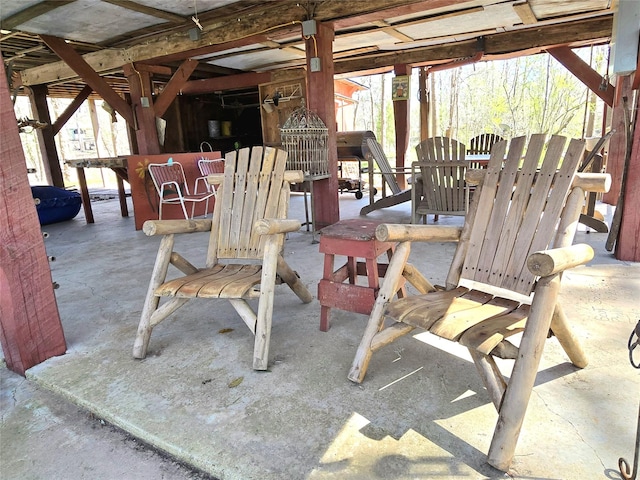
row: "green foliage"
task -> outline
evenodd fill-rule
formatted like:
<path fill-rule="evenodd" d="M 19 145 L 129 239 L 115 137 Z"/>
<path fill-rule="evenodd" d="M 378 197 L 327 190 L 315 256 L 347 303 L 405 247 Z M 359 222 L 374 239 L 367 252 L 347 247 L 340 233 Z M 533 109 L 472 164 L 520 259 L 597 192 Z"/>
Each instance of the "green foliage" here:
<path fill-rule="evenodd" d="M 429 82 L 435 95 L 436 125 L 430 134 L 451 136 L 466 144 L 472 137 L 481 133 L 495 133 L 507 138 L 535 133 L 560 134 L 571 137 L 583 137 L 587 115 L 596 116 L 595 126 L 602 124 L 597 117 L 602 115 L 603 103 L 587 104 L 587 88 L 558 62 L 546 53 L 499 61 L 483 62 L 432 73 L 433 80 Z M 393 156 L 395 141 L 391 87 L 392 73 L 353 79 L 369 88 L 356 97 L 359 103 L 353 130 L 372 130 L 383 145 L 388 155 Z M 407 153 L 411 159 L 413 146 L 420 141 L 420 108 L 418 100 L 418 69 L 412 71 L 410 105 L 410 147 Z M 574 50 L 601 75 L 606 73 L 607 46 Z M 600 133 L 598 126 L 593 134 Z"/>

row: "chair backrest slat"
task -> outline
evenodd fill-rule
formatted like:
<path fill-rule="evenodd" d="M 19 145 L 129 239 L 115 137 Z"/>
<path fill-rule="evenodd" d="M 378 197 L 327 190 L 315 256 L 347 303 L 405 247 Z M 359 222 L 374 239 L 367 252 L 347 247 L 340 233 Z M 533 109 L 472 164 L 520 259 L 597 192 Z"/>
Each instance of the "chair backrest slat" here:
<path fill-rule="evenodd" d="M 467 208 L 467 193 L 464 177 L 469 164 L 465 159 L 465 146 L 456 140 L 446 137 L 437 136 L 428 138 L 417 145 L 416 150 L 418 161 L 413 166 L 420 168 L 420 176 L 422 184 L 422 198 L 416 207 L 418 213 L 422 215 L 431 214 L 446 214 L 465 215 Z"/>
<path fill-rule="evenodd" d="M 366 138 L 367 146 L 377 165 L 383 177 L 383 179 L 387 184 L 393 194 L 398 194 L 402 192 L 395 175 L 392 171 L 391 167 L 382 147 L 376 139 L 372 138 Z M 369 165 L 369 169 L 374 166 Z"/>
<path fill-rule="evenodd" d="M 518 168 L 524 145 L 524 138 L 513 139 L 503 168 L 504 154 L 506 143 L 495 146 L 484 177 L 479 199 L 475 204 L 473 224 L 464 227 L 471 228 L 464 262 L 460 278 L 491 285 L 526 295 L 531 293 L 535 279 L 526 266 L 526 260 L 531 253 L 551 247 L 559 220 L 584 148 L 584 141 L 572 140 L 563 156 L 567 142 L 564 137 L 555 136 L 545 145 L 545 135 L 533 135 L 529 143 L 522 165 Z"/>
<path fill-rule="evenodd" d="M 255 232 L 254 225 L 256 221 L 265 218 L 285 218 L 288 212 L 289 186 L 284 180 L 287 155 L 285 151 L 271 147 L 256 146 L 251 149 L 247 148 L 227 153 L 225 157 L 225 169 L 214 210 L 212 230 L 207 261 L 207 265 L 212 265 L 219 259 L 261 259 L 264 245 L 263 237 Z M 281 195 L 284 190 L 288 195 Z"/>
<path fill-rule="evenodd" d="M 239 251 L 242 235 L 246 235 L 247 231 L 242 229 L 245 213 L 246 215 L 245 202 L 249 201 L 255 193 L 255 170 L 258 169 L 261 161 L 262 147 L 255 147 L 250 153 L 248 149 L 238 150 L 237 155 L 236 169 L 233 178 L 234 192 L 232 206 L 230 229 L 228 236 L 228 243 L 220 248 L 221 252 L 224 251 L 224 256 L 232 257 L 241 256 Z M 234 155 L 236 152 L 231 152 L 226 155 Z"/>
<path fill-rule="evenodd" d="M 469 154 L 489 154 L 493 145 L 494 144 L 504 140 L 503 138 L 496 134 L 484 133 L 472 138 L 470 141 L 470 146 L 467 152 Z"/>
<path fill-rule="evenodd" d="M 416 147 L 417 158 L 419 162 L 440 162 L 465 161 L 465 145 L 452 138 L 438 136 L 428 138 L 419 143 Z"/>
<path fill-rule="evenodd" d="M 465 183 L 465 175 L 468 163 L 464 162 L 418 162 L 422 184 L 422 198 L 419 207 L 426 210 L 419 213 L 447 214 L 445 213 L 463 215 L 466 211 L 467 193 Z"/>

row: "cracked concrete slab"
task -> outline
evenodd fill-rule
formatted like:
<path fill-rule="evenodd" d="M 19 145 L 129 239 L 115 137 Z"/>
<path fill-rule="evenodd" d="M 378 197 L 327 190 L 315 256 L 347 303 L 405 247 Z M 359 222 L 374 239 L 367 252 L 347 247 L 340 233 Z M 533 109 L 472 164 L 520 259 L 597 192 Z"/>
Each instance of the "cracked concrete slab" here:
<path fill-rule="evenodd" d="M 68 353 L 30 369 L 27 381 L 66 400 L 176 458 L 221 479 L 311 479 L 510 478 L 486 464 L 486 456 L 497 415 L 465 350 L 424 333 L 406 336 L 375 353 L 364 383 L 356 386 L 345 378 L 366 322 L 366 316 L 334 309 L 330 331 L 319 332 L 319 302 L 303 305 L 287 289 L 277 289 L 269 372 L 256 372 L 251 369 L 253 338 L 234 310 L 223 302 L 192 302 L 154 329 L 149 354 L 143 361 L 132 359 L 131 350 L 142 304 L 159 241 L 134 230 L 132 218 L 120 218 L 117 200 L 94 204 L 95 224 L 85 226 L 82 214 L 69 223 L 48 226 L 47 251 L 58 258 L 52 265 L 53 279 L 61 285 L 56 294 L 68 344 Z M 603 247 L 607 235 L 580 231 L 579 239 L 595 246 L 595 260 L 564 275 L 562 295 L 564 308 L 591 361 L 582 371 L 571 366 L 554 338 L 548 343 L 517 448 L 511 478 L 579 480 L 614 477 L 620 455 L 632 460 L 640 387 L 640 377 L 628 362 L 627 340 L 638 319 L 637 300 L 640 296 L 640 265 L 616 261 Z M 312 235 L 304 229 L 289 235 L 284 255 L 313 293 L 322 274 L 322 259 Z M 442 285 L 455 245 L 448 243 L 414 245 L 410 259 L 434 283 Z M 406 204 L 371 213 L 367 217 L 389 222 L 409 223 L 410 205 Z M 366 200 L 341 194 L 341 218 L 355 218 Z M 182 245 L 183 251 L 204 257 L 206 234 L 191 234 Z M 304 219 L 303 197 L 293 194 L 291 217 Z M 36 428 L 40 419 L 35 412 L 24 417 L 25 428 Z M 440 217 L 440 224 L 460 224 L 460 217 Z M 27 435 L 20 442 L 37 441 L 37 436 Z M 32 472 L 38 478 L 38 465 Z"/>

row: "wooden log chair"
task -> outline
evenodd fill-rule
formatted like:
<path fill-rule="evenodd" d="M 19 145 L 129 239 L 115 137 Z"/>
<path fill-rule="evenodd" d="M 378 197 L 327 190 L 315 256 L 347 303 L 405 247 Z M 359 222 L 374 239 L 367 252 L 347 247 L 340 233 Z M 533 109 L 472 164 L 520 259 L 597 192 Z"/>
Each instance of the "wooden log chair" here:
<path fill-rule="evenodd" d="M 468 164 L 465 159 L 465 145 L 454 139 L 439 136 L 429 138 L 419 143 L 416 147 L 418 161 L 412 164 L 413 187 L 411 191 L 411 223 L 417 223 L 421 218 L 426 224 L 428 214 L 434 214 L 434 221 L 438 220 L 440 214 L 453 215 L 465 215 L 468 207 L 468 190 L 464 178 Z"/>
<path fill-rule="evenodd" d="M 473 137 L 470 141 L 470 146 L 467 153 L 472 155 L 479 154 L 489 154 L 493 145 L 498 142 L 505 139 L 496 134 L 484 133 Z"/>
<path fill-rule="evenodd" d="M 469 170 L 467 176 L 470 182 L 475 175 L 478 185 L 462 228 L 451 226 L 381 224 L 375 234 L 380 241 L 400 241 L 390 263 L 348 376 L 353 382 L 362 383 L 373 352 L 418 327 L 467 347 L 499 416 L 488 455 L 488 463 L 505 472 L 511 463 L 545 343 L 550 332 L 554 334 L 574 365 L 582 369 L 588 360 L 569 327 L 561 306 L 557 303 L 562 271 L 592 260 L 593 250 L 587 245 L 572 245 L 578 219 L 585 201 L 585 191 L 606 191 L 611 183 L 608 174 L 576 172 L 584 147 L 584 141 L 571 140 L 563 157 L 566 138 L 554 135 L 547 144 L 543 135 L 533 135 L 528 145 L 522 167 L 518 169 L 525 143 L 525 137 L 513 138 L 505 162 L 506 142 L 495 144 L 486 170 Z M 407 261 L 413 241 L 447 241 L 458 240 L 458 244 L 444 288 L 436 289 Z M 403 276 L 418 290 L 420 294 L 392 300 Z M 509 382 L 500 373 L 493 357 L 515 359 Z M 506 338 L 522 332 L 519 342 L 512 343 Z"/>
<path fill-rule="evenodd" d="M 282 255 L 285 233 L 300 230 L 300 221 L 287 218 L 291 183 L 303 182 L 303 171 L 285 171 L 287 153 L 279 149 L 257 146 L 252 149 L 246 148 L 226 153 L 224 174 L 209 175 L 210 183 L 219 184 L 214 210 L 213 219 L 146 221 L 142 230 L 148 235 L 163 235 L 145 301 L 132 354 L 137 358 L 145 358 L 153 327 L 192 298 L 219 299 L 228 300 L 255 336 L 253 368 L 257 370 L 267 370 L 275 285 L 284 281 L 304 303 L 310 303 L 313 297 L 294 271 L 288 265 Z M 210 231 L 205 268 L 197 268 L 174 250 L 174 236 L 178 233 Z M 170 262 L 185 275 L 171 280 L 166 280 Z M 259 298 L 256 314 L 246 300 L 252 298 Z M 161 306 L 160 297 L 169 297 Z"/>

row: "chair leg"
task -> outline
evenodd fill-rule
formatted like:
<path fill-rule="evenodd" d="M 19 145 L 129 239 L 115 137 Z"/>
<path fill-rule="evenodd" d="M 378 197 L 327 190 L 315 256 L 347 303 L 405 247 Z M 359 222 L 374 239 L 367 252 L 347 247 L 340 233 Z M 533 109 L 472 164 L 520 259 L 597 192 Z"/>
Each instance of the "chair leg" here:
<path fill-rule="evenodd" d="M 362 338 L 348 376 L 349 380 L 358 383 L 362 383 L 373 352 L 372 347 L 372 342 L 375 336 L 382 328 L 384 320 L 384 311 L 387 303 L 395 296 L 404 268 L 409 256 L 410 250 L 410 242 L 402 242 L 397 247 L 388 268 L 375 302 Z"/>
<path fill-rule="evenodd" d="M 505 392 L 496 427 L 488 454 L 488 463 L 501 471 L 507 471 L 512 461 L 529 400 L 534 384 L 558 295 L 560 284 L 559 274 L 548 277 L 544 277 L 540 279 L 536 288 L 536 293 L 519 348 L 519 355 L 515 362 L 508 385 Z"/>
<path fill-rule="evenodd" d="M 313 300 L 313 296 L 294 271 L 289 266 L 281 255 L 278 255 L 277 273 L 282 279 L 301 300 L 304 303 L 309 303 Z"/>
<path fill-rule="evenodd" d="M 506 387 L 506 383 L 497 366 L 493 357 L 483 354 L 472 348 L 468 348 L 469 352 L 485 386 L 497 411 L 500 411 L 501 403 Z"/>
<path fill-rule="evenodd" d="M 279 252 L 279 246 L 275 236 L 269 236 L 266 241 L 263 253 L 263 261 L 261 282 L 256 325 L 254 349 L 253 369 L 258 370 L 267 370 L 271 330 L 276 277 Z"/>
<path fill-rule="evenodd" d="M 181 197 L 180 202 L 180 204 L 182 208 L 185 219 L 189 219 L 186 209 L 185 203 L 183 199 Z"/>
<path fill-rule="evenodd" d="M 579 368 L 585 368 L 588 364 L 588 359 L 581 346 L 578 340 L 570 329 L 567 320 L 566 316 L 560 304 L 557 304 L 555 308 L 551 323 L 551 329 L 573 364 Z"/>
<path fill-rule="evenodd" d="M 133 349 L 133 357 L 142 359 L 146 356 L 148 345 L 153 327 L 151 320 L 153 313 L 158 309 L 159 299 L 154 293 L 157 288 L 163 283 L 166 277 L 174 244 L 174 235 L 170 234 L 163 237 L 161 241 L 146 296 Z"/>

